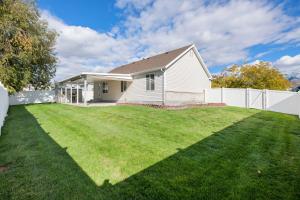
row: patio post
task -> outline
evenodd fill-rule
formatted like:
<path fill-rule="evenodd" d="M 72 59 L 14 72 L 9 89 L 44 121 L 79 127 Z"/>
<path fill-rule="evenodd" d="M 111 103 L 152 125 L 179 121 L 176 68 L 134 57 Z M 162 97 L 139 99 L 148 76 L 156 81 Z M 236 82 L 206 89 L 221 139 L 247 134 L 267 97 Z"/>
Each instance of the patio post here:
<path fill-rule="evenodd" d="M 86 107 L 87 103 L 87 78 L 85 75 L 84 84 L 84 104 Z"/>
<path fill-rule="evenodd" d="M 63 87 L 60 88 L 60 94 L 61 92 L 60 97 L 60 103 L 62 103 L 63 93 Z"/>
<path fill-rule="evenodd" d="M 76 96 L 77 94 L 76 99 L 78 105 L 79 103 L 79 84 L 77 82 L 77 87 L 76 90 L 77 88 Z"/>
<path fill-rule="evenodd" d="M 71 105 L 73 103 L 72 98 L 72 92 L 73 92 L 72 88 L 72 84 L 71 82 L 70 93 L 70 99 Z"/>
<path fill-rule="evenodd" d="M 67 87 L 65 83 L 65 103 L 67 103 Z"/>

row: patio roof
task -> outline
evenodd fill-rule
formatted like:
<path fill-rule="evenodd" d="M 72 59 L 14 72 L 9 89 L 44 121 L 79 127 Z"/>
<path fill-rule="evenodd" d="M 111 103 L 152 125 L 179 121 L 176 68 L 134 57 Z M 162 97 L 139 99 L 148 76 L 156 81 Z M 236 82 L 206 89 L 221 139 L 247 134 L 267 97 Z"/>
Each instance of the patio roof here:
<path fill-rule="evenodd" d="M 103 80 L 110 80 L 127 81 L 132 81 L 133 79 L 131 75 L 129 74 L 125 74 L 107 73 L 95 73 L 87 72 L 83 72 L 78 75 L 73 76 L 68 78 L 61 81 L 59 81 L 59 83 L 76 82 L 83 81 L 85 78 L 88 82 L 92 81 Z"/>

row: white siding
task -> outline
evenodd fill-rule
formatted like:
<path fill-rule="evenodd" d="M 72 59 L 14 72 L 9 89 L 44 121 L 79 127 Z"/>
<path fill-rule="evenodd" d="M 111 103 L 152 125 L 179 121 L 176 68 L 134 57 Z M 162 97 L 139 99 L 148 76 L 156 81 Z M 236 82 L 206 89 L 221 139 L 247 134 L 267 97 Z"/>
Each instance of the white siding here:
<path fill-rule="evenodd" d="M 110 101 L 116 101 L 120 103 L 139 103 L 148 104 L 146 103 L 153 104 L 161 104 L 163 96 L 162 89 L 163 73 L 160 71 L 156 71 L 154 72 L 148 72 L 155 75 L 154 82 L 155 80 L 155 90 L 151 91 L 146 91 L 146 75 L 147 73 L 133 76 L 133 81 L 127 83 L 127 89 L 125 92 L 121 92 L 121 81 L 106 81 L 108 84 L 108 93 L 103 93 L 101 87 L 99 87 L 101 82 L 94 82 L 94 96 L 95 100 Z"/>
<path fill-rule="evenodd" d="M 162 85 L 163 81 L 163 72 L 159 71 L 154 71 L 156 72 L 149 72 L 154 74 L 155 88 L 156 89 L 152 91 L 146 90 L 146 74 L 142 74 L 133 76 L 133 81 L 127 89 L 126 94 L 124 98 L 126 98 L 124 100 L 128 102 L 139 103 L 144 103 L 161 104 L 163 99 L 163 89 Z"/>
<path fill-rule="evenodd" d="M 162 104 L 163 94 L 163 89 L 162 85 L 163 79 L 163 73 L 160 71 L 156 71 L 154 72 L 149 72 L 154 74 L 155 76 L 154 80 L 155 82 L 155 90 L 151 91 L 147 91 L 146 88 L 146 73 L 144 74 L 137 75 L 133 76 L 133 80 L 128 86 L 126 93 L 121 97 L 120 101 L 124 102 L 137 103 Z"/>
<path fill-rule="evenodd" d="M 198 97 L 192 97 L 190 102 L 193 102 L 194 100 L 202 102 L 204 101 L 203 91 L 206 89 L 211 88 L 211 82 L 196 55 L 193 49 L 191 49 L 176 62 L 166 70 L 165 75 L 165 87 L 166 95 L 165 100 L 167 104 L 174 102 L 179 102 L 182 100 L 181 93 L 184 94 L 190 93 L 190 95 L 195 96 L 198 94 Z M 173 94 L 176 94 L 177 92 L 177 96 Z M 172 95 L 169 95 L 170 92 Z"/>
<path fill-rule="evenodd" d="M 102 93 L 102 89 L 101 91 L 101 95 L 102 95 L 100 99 L 104 101 L 120 101 L 125 93 L 123 92 L 122 94 L 121 89 L 121 81 L 106 81 L 108 84 L 108 93 Z M 129 84 L 128 82 L 127 84 Z"/>
<path fill-rule="evenodd" d="M 189 92 L 195 93 L 200 92 L 202 93 L 204 89 L 210 88 L 210 81 L 206 73 L 198 59 L 193 49 L 191 49 L 175 63 L 166 70 L 165 75 L 165 86 L 166 91 Z"/>
<path fill-rule="evenodd" d="M 93 96 L 94 94 L 94 100 L 97 101 L 101 100 L 101 93 L 102 93 L 100 84 L 102 83 L 99 81 L 95 81 L 94 84 L 94 89 L 93 87 L 94 92 Z"/>

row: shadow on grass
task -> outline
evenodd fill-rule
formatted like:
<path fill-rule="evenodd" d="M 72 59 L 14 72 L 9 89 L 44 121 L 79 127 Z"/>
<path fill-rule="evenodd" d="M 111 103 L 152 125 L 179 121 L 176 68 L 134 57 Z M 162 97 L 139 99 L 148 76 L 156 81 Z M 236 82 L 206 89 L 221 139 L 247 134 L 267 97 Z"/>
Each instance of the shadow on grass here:
<path fill-rule="evenodd" d="M 34 198 L 41 199 L 169 199 L 222 199 L 226 198 L 241 199 L 300 199 L 300 175 L 300 138 L 298 134 L 300 129 L 300 122 L 295 117 L 266 112 L 256 114 L 218 132 L 184 149 L 178 149 L 177 153 L 112 186 L 107 179 L 101 186 L 97 186 L 94 182 L 69 155 L 64 148 L 60 146 L 45 132 L 32 114 L 26 110 L 25 106 L 15 106 L 10 108 L 8 117 L 3 131 L 3 135 L 0 139 L 0 165 L 6 165 L 10 168 L 4 172 L 0 173 L 0 199 L 30 199 Z"/>

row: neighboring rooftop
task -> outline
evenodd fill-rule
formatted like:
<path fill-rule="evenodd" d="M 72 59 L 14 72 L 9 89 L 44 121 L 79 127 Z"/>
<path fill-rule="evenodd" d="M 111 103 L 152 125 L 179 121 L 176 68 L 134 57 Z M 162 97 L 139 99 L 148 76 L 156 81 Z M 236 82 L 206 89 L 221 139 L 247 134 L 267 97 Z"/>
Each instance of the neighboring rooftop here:
<path fill-rule="evenodd" d="M 181 54 L 186 50 L 192 46 L 193 45 L 190 45 L 183 47 L 160 54 L 147 58 L 124 65 L 123 65 L 112 70 L 108 73 L 128 74 L 130 74 L 149 70 L 158 68 L 162 68 L 168 64 Z"/>

